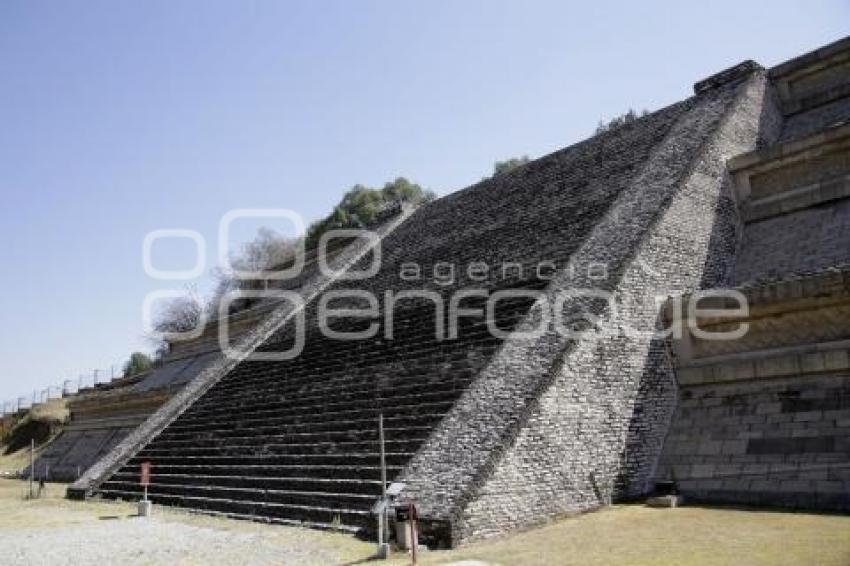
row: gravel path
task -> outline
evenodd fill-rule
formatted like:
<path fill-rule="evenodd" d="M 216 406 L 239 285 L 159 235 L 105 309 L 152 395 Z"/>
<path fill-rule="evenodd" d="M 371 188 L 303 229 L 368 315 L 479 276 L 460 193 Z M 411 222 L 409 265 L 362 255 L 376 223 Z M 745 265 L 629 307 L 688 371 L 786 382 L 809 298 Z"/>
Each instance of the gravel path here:
<path fill-rule="evenodd" d="M 109 566 L 115 564 L 176 565 L 269 565 L 340 564 L 340 558 L 327 550 L 318 550 L 308 541 L 289 538 L 285 542 L 267 534 L 224 530 L 192 525 L 155 518 L 147 519 L 134 519 L 127 518 L 46 529 L 42 528 L 16 529 L 0 533 L 0 563 L 8 564 L 48 566 L 58 565 L 86 565 Z"/>

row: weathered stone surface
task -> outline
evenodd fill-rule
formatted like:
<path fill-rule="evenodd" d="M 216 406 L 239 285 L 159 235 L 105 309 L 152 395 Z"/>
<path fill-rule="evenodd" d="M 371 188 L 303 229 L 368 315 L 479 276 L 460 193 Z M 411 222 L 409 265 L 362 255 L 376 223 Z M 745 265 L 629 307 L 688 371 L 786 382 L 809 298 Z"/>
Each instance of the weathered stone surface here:
<path fill-rule="evenodd" d="M 724 160 L 757 144 L 765 83 L 758 75 L 744 85 L 706 94 L 704 100 L 698 100 L 692 113 L 682 118 L 659 148 L 628 196 L 644 204 L 651 200 L 645 190 L 667 200 L 642 236 L 622 238 L 619 249 L 631 257 L 617 283 L 618 314 L 602 318 L 600 333 L 587 333 L 567 348 L 553 378 L 522 420 L 502 459 L 475 490 L 456 528 L 457 539 L 468 539 L 495 534 L 508 527 L 537 522 L 562 513 L 592 508 L 618 497 L 632 497 L 646 493 L 675 401 L 675 390 L 664 346 L 650 338 L 657 316 L 654 298 L 722 281 L 734 239 L 733 214 Z M 665 154 L 665 143 L 680 150 L 686 147 L 684 136 L 700 150 L 689 154 L 678 173 L 670 168 L 675 161 Z M 669 173 L 666 198 L 660 188 L 665 185 L 652 179 L 657 169 Z M 610 228 L 609 239 L 623 228 L 601 224 L 600 231 Z M 704 449 L 718 452 L 722 444 L 713 442 Z M 503 404 L 489 413 L 506 414 Z M 628 249 L 628 242 L 641 241 L 634 251 Z M 585 251 L 591 258 L 599 252 L 590 247 Z M 619 330 L 629 327 L 642 330 L 626 333 Z M 485 446 L 479 439 L 472 445 Z M 621 206 L 630 207 L 626 198 Z"/>
<path fill-rule="evenodd" d="M 176 419 L 251 353 L 268 340 L 298 314 L 300 309 L 298 305 L 288 302 L 272 309 L 257 326 L 238 338 L 236 345 L 239 356 L 227 356 L 220 354 L 211 362 L 182 389 L 173 396 L 143 423 L 129 434 L 114 448 L 101 458 L 68 488 L 69 497 L 83 498 L 89 495 L 172 422 Z M 368 254 L 375 244 L 359 238 L 334 258 L 331 268 L 339 272 L 344 272 Z M 330 274 L 314 273 L 312 278 L 304 282 L 297 292 L 305 304 L 310 302 L 332 283 L 333 278 Z M 408 215 L 404 213 L 398 217 L 390 220 L 375 231 L 381 237 L 392 232 Z"/>
<path fill-rule="evenodd" d="M 785 119 L 778 143 L 735 158 L 731 163 L 737 204 L 743 212 L 742 241 L 736 260 L 734 280 L 750 305 L 748 313 L 723 321 L 717 328 L 728 328 L 744 322 L 750 326 L 744 338 L 728 342 L 708 342 L 688 335 L 676 344 L 680 398 L 656 477 L 679 480 L 687 500 L 844 510 L 850 509 L 850 488 L 845 471 L 850 461 L 848 420 L 843 417 L 848 408 L 850 377 L 850 269 L 850 209 L 845 187 L 850 168 L 850 131 L 845 123 L 850 116 L 850 40 L 845 39 L 772 69 L 770 73 Z M 721 438 L 725 443 L 719 454 L 710 454 L 701 448 Z M 706 482 L 698 473 L 714 465 L 713 479 L 722 479 L 721 483 Z M 741 372 L 731 370 L 742 363 L 751 369 Z"/>
<path fill-rule="evenodd" d="M 819 136 L 830 104 L 843 109 L 845 44 L 841 43 L 766 73 L 750 61 L 695 84 L 696 96 L 433 202 L 383 233 L 381 266 L 376 275 L 361 281 L 304 278 L 297 286 L 308 301 L 303 311 L 277 310 L 244 341 L 254 351 L 273 352 L 291 342 L 294 314 L 305 314 L 310 344 L 300 360 L 269 363 L 217 360 L 74 485 L 75 493 L 133 494 L 140 457 L 169 472 L 150 492 L 156 501 L 242 516 L 356 527 L 369 523 L 368 509 L 378 491 L 376 438 L 372 426 L 379 411 L 390 415 L 389 475 L 408 484 L 402 495 L 418 501 L 426 539 L 455 544 L 648 493 L 655 479 L 676 479 L 687 500 L 847 508 L 849 425 L 850 272 L 832 269 L 850 262 L 850 209 L 837 179 L 846 173 L 845 155 L 835 133 Z M 447 340 L 433 335 L 435 319 L 429 300 L 412 300 L 400 310 L 402 340 L 375 335 L 352 346 L 320 336 L 315 317 L 322 294 L 331 291 L 433 291 L 446 302 L 457 293 L 481 288 L 489 295 L 505 288 L 540 292 L 509 312 L 506 338 L 470 334 Z M 737 341 L 712 341 L 685 334 L 670 346 L 658 326 L 681 318 L 681 307 L 696 291 L 738 284 L 751 310 L 735 315 L 700 314 L 698 322 L 718 331 L 749 323 L 750 331 Z M 569 292 L 561 312 L 578 314 L 569 336 L 548 324 L 535 336 L 522 335 L 539 317 L 542 306 Z M 370 260 L 361 249 L 346 256 L 348 270 L 361 270 Z M 575 294 L 577 290 L 614 293 L 609 304 Z M 515 267 L 515 271 L 480 274 L 482 265 Z M 424 277 L 404 278 L 407 263 L 416 263 Z M 450 282 L 434 276 L 447 263 L 453 272 Z M 543 261 L 552 267 L 545 278 L 536 269 Z M 708 304 L 728 308 L 729 299 L 712 299 Z M 359 301 L 349 298 L 341 306 L 356 307 Z"/>

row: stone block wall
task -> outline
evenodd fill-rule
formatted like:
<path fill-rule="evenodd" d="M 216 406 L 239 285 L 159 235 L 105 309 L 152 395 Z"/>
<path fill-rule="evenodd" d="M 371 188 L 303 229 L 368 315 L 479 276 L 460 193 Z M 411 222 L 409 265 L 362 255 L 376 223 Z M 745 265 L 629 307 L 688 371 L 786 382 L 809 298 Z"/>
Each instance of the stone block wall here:
<path fill-rule="evenodd" d="M 743 323 L 749 325 L 743 340 L 707 341 L 689 335 L 675 343 L 675 357 L 680 391 L 678 408 L 664 447 L 656 478 L 677 481 L 686 499 L 698 502 L 761 505 L 847 511 L 850 491 L 846 482 L 850 465 L 850 390 L 850 319 L 845 315 L 850 301 L 850 271 L 829 271 L 819 274 L 741 289 L 749 306 L 748 312 L 712 319 L 698 320 L 700 328 L 710 331 L 727 331 Z"/>
<path fill-rule="evenodd" d="M 674 344 L 680 393 L 678 408 L 666 441 L 657 475 L 659 479 L 676 479 L 686 499 L 711 503 L 747 504 L 843 511 L 850 510 L 850 430 L 848 393 L 850 334 L 850 119 L 850 37 L 773 68 L 769 73 L 777 92 L 784 120 L 777 144 L 736 157 L 729 163 L 735 179 L 735 196 L 744 223 L 741 245 L 736 260 L 734 281 L 749 303 L 749 311 L 731 318 L 699 321 L 716 330 L 728 330 L 746 323 L 747 334 L 735 341 L 704 341 L 687 334 Z"/>
<path fill-rule="evenodd" d="M 668 436 L 659 473 L 660 478 L 675 479 L 689 501 L 850 511 L 850 384 L 847 349 L 821 355 L 821 371 L 774 379 L 698 385 L 683 388 L 674 425 Z"/>
<path fill-rule="evenodd" d="M 735 279 L 738 284 L 754 283 L 850 265 L 850 200 L 850 125 L 845 125 L 793 142 L 787 142 L 734 159 L 731 164 L 735 176 L 737 197 L 745 223 L 741 248 L 738 255 Z"/>
<path fill-rule="evenodd" d="M 847 200 L 850 195 L 850 72 L 850 37 L 838 41 L 774 67 L 768 72 L 782 111 L 783 124 L 777 143 L 735 158 L 729 163 L 735 179 L 735 195 L 744 221 L 742 245 L 737 262 L 735 281 L 737 285 L 754 284 L 850 265 L 850 207 Z"/>

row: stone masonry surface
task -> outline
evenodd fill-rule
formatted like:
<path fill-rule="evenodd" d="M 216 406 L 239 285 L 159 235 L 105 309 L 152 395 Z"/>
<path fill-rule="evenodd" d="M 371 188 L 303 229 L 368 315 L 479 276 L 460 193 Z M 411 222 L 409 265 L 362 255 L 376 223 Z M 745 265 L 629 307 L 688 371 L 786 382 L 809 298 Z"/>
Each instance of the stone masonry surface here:
<path fill-rule="evenodd" d="M 155 501 L 235 516 L 355 530 L 373 525 L 369 510 L 381 490 L 376 423 L 379 414 L 385 421 L 388 478 L 406 483 L 402 497 L 418 502 L 425 542 L 454 545 L 650 492 L 656 479 L 677 478 L 690 497 L 707 501 L 766 502 L 846 510 L 848 446 L 847 377 L 845 334 L 841 297 L 823 297 L 802 279 L 800 297 L 763 300 L 750 336 L 734 345 L 718 346 L 695 341 L 689 350 L 657 333 L 661 303 L 696 291 L 746 283 L 749 295 L 769 294 L 768 283 L 839 268 L 850 262 L 850 209 L 842 192 L 811 203 L 799 197 L 800 184 L 832 183 L 847 172 L 844 151 L 811 136 L 846 119 L 843 42 L 811 55 L 767 72 L 749 60 L 698 83 L 691 98 L 430 203 L 382 231 L 378 272 L 362 281 L 304 276 L 294 285 L 308 301 L 303 311 L 280 310 L 245 339 L 255 352 L 274 353 L 293 345 L 295 313 L 306 319 L 306 344 L 300 358 L 272 363 L 236 360 L 214 363 L 74 485 L 74 492 L 126 498 L 138 497 L 138 464 L 147 459 L 157 471 L 151 494 Z M 382 300 L 403 294 L 394 305 L 381 301 L 371 318 L 340 317 L 334 329 L 349 332 L 377 328 L 377 333 L 357 342 L 337 341 L 320 333 L 316 317 L 323 294 L 365 290 Z M 803 138 L 824 157 L 762 163 L 761 152 Z M 761 207 L 757 216 L 726 163 L 742 153 L 759 167 L 749 187 Z M 447 320 L 440 306 L 457 298 L 469 310 L 456 337 L 440 336 L 437 328 Z M 490 319 L 508 336 L 489 334 L 482 309 L 487 299 L 506 290 L 520 294 L 501 303 Z M 365 269 L 377 254 L 354 245 L 340 263 L 348 274 Z M 532 336 L 546 306 L 557 305 L 555 318 L 568 321 L 573 334 L 558 333 L 550 321 Z M 728 380 L 729 357 L 751 360 L 754 375 Z M 822 360 L 821 367 L 789 373 L 779 357 Z M 334 308 L 366 308 L 367 300 L 350 295 L 335 299 Z M 794 203 L 794 209 L 768 208 L 774 198 Z M 796 332 L 801 323 L 820 325 L 822 332 Z"/>
<path fill-rule="evenodd" d="M 796 376 L 766 381 L 750 381 L 738 383 L 712 384 L 684 389 L 677 416 L 668 437 L 659 472 L 661 478 L 675 478 L 690 500 L 849 511 L 850 507 L 850 469 L 847 465 L 850 448 L 850 376 L 845 372 L 825 372 L 814 375 Z"/>
<path fill-rule="evenodd" d="M 238 363 L 239 359 L 220 355 L 183 389 L 122 441 L 109 453 L 90 468 L 69 489 L 69 496 L 86 496 L 137 452 L 155 435 L 183 412 Z M 237 345 L 238 349 L 246 354 L 254 351 L 255 345 L 263 342 L 297 313 L 297 307 L 291 303 L 285 303 L 271 313 L 246 336 L 242 337 Z M 368 253 L 372 244 L 359 239 L 336 258 L 332 268 L 342 271 Z M 306 303 L 329 284 L 328 278 L 323 274 L 318 274 L 301 288 L 300 293 Z M 390 232 L 407 217 L 404 215 L 389 221 L 377 232 L 381 235 Z"/>
<path fill-rule="evenodd" d="M 848 380 L 850 376 L 850 328 L 847 315 L 850 302 L 850 208 L 847 201 L 850 158 L 846 126 L 850 113 L 850 37 L 772 68 L 770 76 L 781 103 L 784 122 L 777 144 L 736 158 L 739 204 L 747 210 L 732 280 L 748 299 L 749 312 L 711 325 L 724 330 L 745 322 L 749 328 L 744 338 L 729 342 L 710 342 L 690 336 L 674 342 L 680 391 L 678 404 L 656 473 L 658 479 L 675 480 L 687 501 L 760 505 L 839 511 L 850 511 L 850 444 Z"/>
<path fill-rule="evenodd" d="M 524 426 L 464 510 L 455 535 L 462 541 L 487 536 L 564 513 L 588 509 L 610 502 L 614 497 L 645 494 L 675 402 L 675 385 L 663 342 L 651 339 L 657 315 L 654 299 L 721 280 L 728 261 L 722 255 L 734 249 L 734 225 L 728 217 L 733 213 L 724 165 L 726 158 L 755 146 L 759 135 L 765 80 L 760 74 L 743 85 L 715 92 L 681 120 L 646 166 L 645 174 L 621 205 L 627 208 L 638 204 L 627 200 L 631 196 L 644 206 L 654 192 L 661 201 L 650 205 L 661 214 L 647 223 L 647 236 L 623 241 L 641 241 L 636 250 L 623 249 L 627 263 L 617 286 L 617 314 L 604 316 L 598 327 L 571 344 L 553 378 L 524 419 Z M 703 132 L 696 147 L 682 156 L 682 171 L 672 170 L 670 151 L 681 151 L 684 131 L 693 143 L 696 132 Z M 667 195 L 657 195 L 665 180 L 653 168 L 664 169 Z"/>

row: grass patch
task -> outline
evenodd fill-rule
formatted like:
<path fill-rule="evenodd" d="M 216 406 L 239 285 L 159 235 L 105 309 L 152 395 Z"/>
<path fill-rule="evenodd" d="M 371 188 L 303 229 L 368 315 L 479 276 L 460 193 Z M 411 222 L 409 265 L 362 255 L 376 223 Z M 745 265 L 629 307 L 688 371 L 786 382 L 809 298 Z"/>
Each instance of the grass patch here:
<path fill-rule="evenodd" d="M 554 522 L 538 528 L 472 544 L 454 550 L 423 552 L 419 562 L 424 565 L 449 564 L 461 561 L 479 561 L 489 564 L 512 565 L 567 565 L 598 566 L 616 564 L 635 566 L 789 566 L 793 565 L 850 566 L 850 516 L 770 511 L 689 507 L 667 510 L 652 509 L 639 505 L 622 505 Z M 0 479 L 0 532 L 39 529 L 61 529 L 76 525 L 131 520 L 136 511 L 135 504 L 106 501 L 79 502 L 64 499 L 65 484 L 48 484 L 44 498 L 25 501 L 26 481 Z M 153 520 L 188 524 L 230 533 L 250 533 L 285 550 L 332 553 L 343 563 L 365 563 L 375 550 L 374 544 L 361 541 L 349 535 L 199 515 L 155 505 Z M 386 564 L 396 565 L 409 564 L 409 557 L 397 553 Z"/>
<path fill-rule="evenodd" d="M 850 566 L 850 516 L 842 516 L 772 511 L 687 507 L 675 509 L 653 509 L 640 505 L 622 505 L 558 521 L 539 528 L 473 544 L 449 552 L 432 552 L 422 555 L 421 564 L 445 564 L 462 560 L 477 560 L 495 564 L 606 566 L 612 564 L 625 564 L 631 566 L 719 566 L 723 565 L 768 566 L 801 565 Z"/>

